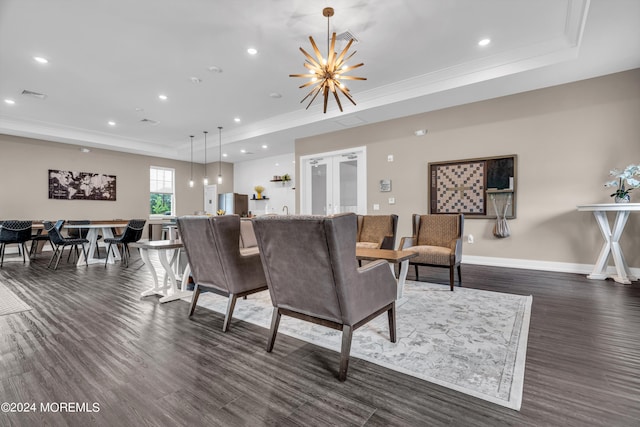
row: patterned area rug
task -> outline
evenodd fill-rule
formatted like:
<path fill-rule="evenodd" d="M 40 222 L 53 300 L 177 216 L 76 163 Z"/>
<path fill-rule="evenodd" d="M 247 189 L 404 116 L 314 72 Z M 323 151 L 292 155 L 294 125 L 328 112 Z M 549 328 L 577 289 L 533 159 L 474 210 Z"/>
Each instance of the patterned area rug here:
<path fill-rule="evenodd" d="M 2 283 L 0 283 L 0 316 L 15 313 L 33 309 L 25 303 Z"/>
<path fill-rule="evenodd" d="M 453 293 L 444 285 L 407 281 L 402 299 L 397 301 L 397 343 L 390 343 L 389 338 L 387 315 L 380 316 L 354 332 L 350 357 L 358 358 L 516 410 L 520 410 L 532 297 L 456 287 Z M 284 316 L 280 320 L 279 332 L 339 352 L 342 332 Z M 269 329 L 272 307 L 268 290 L 237 301 L 233 320 L 241 319 Z M 226 309 L 227 299 L 210 293 L 203 293 L 197 304 L 223 314 Z"/>

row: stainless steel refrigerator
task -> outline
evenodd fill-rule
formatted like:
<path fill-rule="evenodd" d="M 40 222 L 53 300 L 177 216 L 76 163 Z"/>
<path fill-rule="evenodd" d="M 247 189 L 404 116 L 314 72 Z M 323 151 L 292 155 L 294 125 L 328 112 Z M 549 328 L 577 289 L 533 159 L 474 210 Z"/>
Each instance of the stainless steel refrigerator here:
<path fill-rule="evenodd" d="M 218 209 L 221 209 L 225 211 L 225 214 L 237 214 L 245 218 L 248 214 L 248 195 L 244 194 L 232 193 L 223 193 L 218 195 Z"/>

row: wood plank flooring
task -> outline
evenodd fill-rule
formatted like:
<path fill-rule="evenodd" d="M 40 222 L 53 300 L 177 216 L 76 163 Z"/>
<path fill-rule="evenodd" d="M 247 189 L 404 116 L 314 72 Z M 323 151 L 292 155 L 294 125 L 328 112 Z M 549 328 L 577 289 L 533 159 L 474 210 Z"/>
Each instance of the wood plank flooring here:
<path fill-rule="evenodd" d="M 0 402 L 47 403 L 73 402 L 99 405 L 99 412 L 0 413 L 1 426 L 354 426 L 640 426 L 640 282 L 625 286 L 609 281 L 590 281 L 581 275 L 463 265 L 463 280 L 466 287 L 534 296 L 521 412 L 517 412 L 356 359 L 351 360 L 347 382 L 337 381 L 339 354 L 279 334 L 273 353 L 264 352 L 268 330 L 234 319 L 227 334 L 221 332 L 223 317 L 200 308 L 191 321 L 187 317 L 189 303 L 179 301 L 159 305 L 156 297 L 139 298 L 139 293 L 149 286 L 150 277 L 134 253 L 130 267 L 96 265 L 79 268 L 62 262 L 58 271 L 46 270 L 46 255 L 31 263 L 7 262 L 0 272 L 0 281 L 35 309 L 0 317 Z M 448 285 L 447 270 L 420 268 L 421 279 Z"/>

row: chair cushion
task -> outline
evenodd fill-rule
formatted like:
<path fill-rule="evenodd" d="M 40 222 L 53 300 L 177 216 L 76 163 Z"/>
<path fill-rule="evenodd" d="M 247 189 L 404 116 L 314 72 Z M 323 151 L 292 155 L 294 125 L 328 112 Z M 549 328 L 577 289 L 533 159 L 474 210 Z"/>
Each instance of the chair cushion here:
<path fill-rule="evenodd" d="M 379 244 L 381 243 L 385 236 L 393 235 L 393 224 L 391 216 L 387 215 L 364 215 L 362 219 L 362 226 L 357 241 L 362 242 L 375 242 Z"/>
<path fill-rule="evenodd" d="M 356 242 L 356 248 L 366 248 L 377 249 L 381 246 L 380 245 L 379 243 L 369 242 Z"/>
<path fill-rule="evenodd" d="M 418 256 L 411 259 L 409 263 L 424 264 L 429 264 L 447 266 L 452 265 L 454 257 L 454 252 L 448 248 L 436 246 L 421 245 L 419 246 L 413 246 L 403 249 L 408 251 L 417 252 Z"/>

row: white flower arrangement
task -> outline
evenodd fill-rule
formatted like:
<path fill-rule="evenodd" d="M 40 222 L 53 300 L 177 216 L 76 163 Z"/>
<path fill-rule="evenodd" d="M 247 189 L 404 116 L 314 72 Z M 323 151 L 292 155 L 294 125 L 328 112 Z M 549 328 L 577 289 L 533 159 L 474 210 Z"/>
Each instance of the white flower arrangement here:
<path fill-rule="evenodd" d="M 606 182 L 604 187 L 617 187 L 614 193 L 611 194 L 611 197 L 624 198 L 629 196 L 629 193 L 632 189 L 640 187 L 640 180 L 634 177 L 640 178 L 640 165 L 635 165 L 633 164 L 628 166 L 623 170 L 614 169 L 610 171 L 610 176 L 616 177 L 616 179 Z"/>

